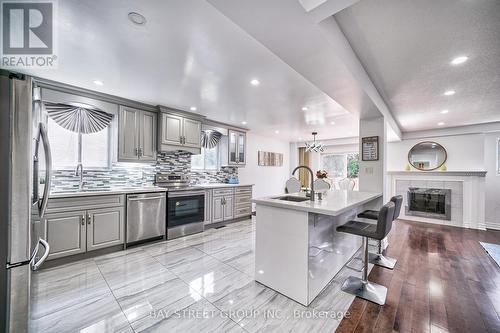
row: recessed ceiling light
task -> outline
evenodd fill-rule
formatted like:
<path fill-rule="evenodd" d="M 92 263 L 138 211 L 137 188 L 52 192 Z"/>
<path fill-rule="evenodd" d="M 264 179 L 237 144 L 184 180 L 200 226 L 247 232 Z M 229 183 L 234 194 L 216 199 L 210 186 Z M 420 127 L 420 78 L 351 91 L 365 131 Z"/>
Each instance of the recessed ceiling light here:
<path fill-rule="evenodd" d="M 446 109 L 444 110 L 443 110 L 439 113 L 444 114 L 446 114 L 450 111 Z"/>
<path fill-rule="evenodd" d="M 129 20 L 133 23 L 137 25 L 145 25 L 146 21 L 147 21 L 145 17 L 141 14 L 136 12 L 129 12 L 128 15 Z"/>
<path fill-rule="evenodd" d="M 445 91 L 444 94 L 446 96 L 451 96 L 455 94 L 456 92 L 453 90 L 447 90 L 449 91 Z"/>
<path fill-rule="evenodd" d="M 98 80 L 94 80 L 93 82 L 94 84 L 99 86 L 103 86 L 104 83 L 102 81 Z"/>
<path fill-rule="evenodd" d="M 304 139 L 301 137 L 299 137 L 298 140 L 301 141 Z"/>
<path fill-rule="evenodd" d="M 330 122 L 331 125 L 335 125 L 335 122 L 333 121 Z"/>
<path fill-rule="evenodd" d="M 437 124 L 438 126 L 442 126 L 446 123 L 442 122 L 438 122 Z"/>
<path fill-rule="evenodd" d="M 191 106 L 190 109 L 192 111 L 196 111 L 197 109 L 197 107 L 193 106 Z"/>
<path fill-rule="evenodd" d="M 306 111 L 309 109 L 306 107 L 302 107 L 302 111 Z"/>
<path fill-rule="evenodd" d="M 452 66 L 453 65 L 457 65 L 465 63 L 468 59 L 468 57 L 466 56 L 460 56 L 455 58 L 451 61 Z"/>
<path fill-rule="evenodd" d="M 245 121 L 240 122 L 244 125 L 246 125 L 248 123 Z"/>
<path fill-rule="evenodd" d="M 275 134 L 279 134 L 279 130 L 275 130 Z"/>
<path fill-rule="evenodd" d="M 260 84 L 260 81 L 256 79 L 252 79 L 250 82 L 251 85 L 256 86 Z"/>

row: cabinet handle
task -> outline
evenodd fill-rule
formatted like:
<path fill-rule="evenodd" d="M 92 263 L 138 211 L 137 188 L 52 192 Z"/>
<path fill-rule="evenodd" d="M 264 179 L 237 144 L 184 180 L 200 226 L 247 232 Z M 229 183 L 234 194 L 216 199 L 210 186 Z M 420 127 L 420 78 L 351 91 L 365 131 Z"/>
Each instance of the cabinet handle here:
<path fill-rule="evenodd" d="M 143 155 L 143 149 L 141 146 L 139 149 L 139 155 L 138 155 L 140 159 Z"/>
<path fill-rule="evenodd" d="M 139 156 L 139 148 L 135 148 L 135 155 L 138 156 Z"/>
<path fill-rule="evenodd" d="M 87 214 L 87 223 L 89 226 L 92 222 L 92 218 L 90 214 Z"/>
<path fill-rule="evenodd" d="M 81 224 L 82 226 L 85 225 L 85 215 L 82 215 L 81 220 Z"/>

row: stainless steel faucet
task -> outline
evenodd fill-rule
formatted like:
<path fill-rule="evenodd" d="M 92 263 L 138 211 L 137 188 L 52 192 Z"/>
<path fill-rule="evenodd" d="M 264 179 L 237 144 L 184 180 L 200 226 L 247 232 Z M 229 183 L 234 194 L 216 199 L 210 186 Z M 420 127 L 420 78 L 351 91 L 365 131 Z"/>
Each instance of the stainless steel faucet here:
<path fill-rule="evenodd" d="M 75 172 L 75 176 L 80 176 L 79 183 L 79 191 L 82 191 L 83 189 L 84 182 L 83 181 L 83 167 L 82 163 L 79 163 L 76 168 Z"/>
<path fill-rule="evenodd" d="M 307 166 L 298 166 L 293 170 L 292 175 L 294 175 L 297 170 L 301 168 L 303 168 L 309 171 L 311 178 L 311 201 L 315 201 L 315 197 L 314 182 L 314 174 L 311 168 Z"/>

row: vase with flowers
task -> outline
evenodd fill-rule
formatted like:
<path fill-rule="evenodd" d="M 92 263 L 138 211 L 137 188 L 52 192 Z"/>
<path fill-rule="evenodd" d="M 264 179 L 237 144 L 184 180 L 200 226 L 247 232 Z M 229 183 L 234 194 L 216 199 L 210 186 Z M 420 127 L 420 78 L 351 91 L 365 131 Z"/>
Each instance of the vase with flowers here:
<path fill-rule="evenodd" d="M 316 173 L 316 177 L 319 179 L 326 179 L 328 177 L 328 173 L 324 170 L 318 170 Z"/>

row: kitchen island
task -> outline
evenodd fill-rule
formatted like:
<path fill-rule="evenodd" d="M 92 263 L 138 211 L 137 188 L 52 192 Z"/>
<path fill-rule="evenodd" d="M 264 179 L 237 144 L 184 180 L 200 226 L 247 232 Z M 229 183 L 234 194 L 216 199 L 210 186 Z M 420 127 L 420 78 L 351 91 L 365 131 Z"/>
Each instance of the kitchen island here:
<path fill-rule="evenodd" d="M 357 214 L 367 209 L 379 209 L 382 204 L 382 194 L 378 193 L 338 190 L 331 190 L 324 193 L 322 200 L 311 201 L 302 194 L 293 194 L 254 199 L 256 207 L 255 280 L 306 306 L 310 304 L 314 299 L 328 284 L 340 270 L 353 256 L 362 245 L 361 237 L 337 232 L 336 227 L 356 218 Z"/>

